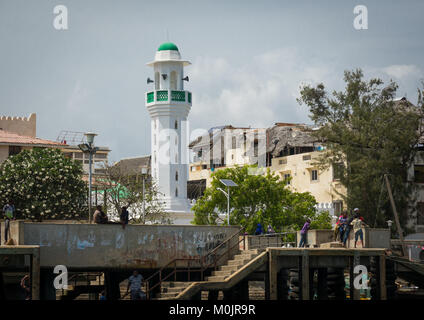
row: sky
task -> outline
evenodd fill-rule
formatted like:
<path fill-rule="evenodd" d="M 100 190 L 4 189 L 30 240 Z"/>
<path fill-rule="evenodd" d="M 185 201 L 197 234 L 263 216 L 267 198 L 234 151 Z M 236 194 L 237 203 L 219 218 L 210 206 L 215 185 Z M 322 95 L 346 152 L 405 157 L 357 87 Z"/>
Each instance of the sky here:
<path fill-rule="evenodd" d="M 147 77 L 153 78 L 153 70 L 145 64 L 153 60 L 155 52 L 161 43 L 170 41 L 176 44 L 183 58 L 193 63 L 184 70 L 191 80 L 184 87 L 193 93 L 193 103 L 189 118 L 191 130 L 230 124 L 237 126 L 268 127 L 277 122 L 311 123 L 307 108 L 297 103 L 300 85 L 323 83 L 331 91 L 344 89 L 343 70 L 362 69 L 366 78 L 378 77 L 386 81 L 393 80 L 399 84 L 398 96 L 405 96 L 415 104 L 420 81 L 424 78 L 423 43 L 424 19 L 424 1 L 338 0 L 305 1 L 261 0 L 182 0 L 178 1 L 110 0 L 0 0 L 0 115 L 13 116 L 27 116 L 31 113 L 37 113 L 37 137 L 55 140 L 62 130 L 97 133 L 96 145 L 107 146 L 112 150 L 109 160 L 116 161 L 120 159 L 150 154 L 150 122 L 143 95 L 154 87 L 146 84 Z M 55 30 L 53 22 L 56 16 L 52 9 L 62 4 L 68 9 L 68 30 Z M 358 30 L 354 28 L 354 7 L 365 4 L 368 12 L 368 29 Z"/>

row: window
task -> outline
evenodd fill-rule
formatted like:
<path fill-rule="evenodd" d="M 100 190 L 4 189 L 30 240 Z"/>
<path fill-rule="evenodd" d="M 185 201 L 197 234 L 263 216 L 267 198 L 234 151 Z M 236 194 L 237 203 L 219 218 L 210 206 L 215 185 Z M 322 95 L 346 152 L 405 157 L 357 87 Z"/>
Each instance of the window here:
<path fill-rule="evenodd" d="M 75 152 L 74 154 L 74 158 L 77 159 L 83 159 L 83 153 L 81 152 Z"/>
<path fill-rule="evenodd" d="M 311 181 L 318 181 L 318 171 L 316 170 L 312 170 L 311 173 Z"/>
<path fill-rule="evenodd" d="M 302 157 L 304 162 L 305 161 L 311 160 L 311 155 L 305 155 Z"/>
<path fill-rule="evenodd" d="M 279 165 L 286 164 L 287 164 L 287 159 L 280 159 L 279 161 Z"/>
<path fill-rule="evenodd" d="M 343 207 L 343 201 L 337 200 L 339 201 L 334 201 L 333 204 L 334 211 L 334 215 L 338 216 L 342 213 Z"/>
<path fill-rule="evenodd" d="M 176 171 L 175 178 L 176 181 L 178 181 L 178 171 Z"/>
<path fill-rule="evenodd" d="M 418 202 L 417 211 L 417 225 L 424 225 L 424 202 Z"/>
<path fill-rule="evenodd" d="M 178 129 L 178 122 L 176 119 L 174 125 L 175 129 Z"/>
<path fill-rule="evenodd" d="M 340 180 L 343 174 L 343 171 L 344 167 L 343 163 L 338 163 L 333 165 L 333 180 Z"/>
<path fill-rule="evenodd" d="M 419 183 L 424 183 L 424 165 L 414 165 L 414 182 Z"/>
<path fill-rule="evenodd" d="M 291 184 L 290 177 L 291 179 L 291 174 L 289 173 L 285 173 L 284 176 L 283 175 L 285 182 L 286 180 L 286 185 L 290 185 Z"/>
<path fill-rule="evenodd" d="M 176 71 L 172 71 L 170 74 L 170 89 L 172 90 L 176 90 L 177 88 L 177 75 Z"/>
<path fill-rule="evenodd" d="M 178 188 L 176 188 L 175 193 L 175 197 L 178 197 Z"/>
<path fill-rule="evenodd" d="M 9 146 L 9 156 L 12 156 L 20 153 L 22 149 L 22 147 L 20 146 Z"/>
<path fill-rule="evenodd" d="M 160 88 L 160 77 L 159 72 L 156 72 L 155 75 L 155 90 L 159 90 Z"/>
<path fill-rule="evenodd" d="M 95 158 L 102 159 L 106 159 L 107 157 L 107 153 L 96 153 L 95 156 Z"/>

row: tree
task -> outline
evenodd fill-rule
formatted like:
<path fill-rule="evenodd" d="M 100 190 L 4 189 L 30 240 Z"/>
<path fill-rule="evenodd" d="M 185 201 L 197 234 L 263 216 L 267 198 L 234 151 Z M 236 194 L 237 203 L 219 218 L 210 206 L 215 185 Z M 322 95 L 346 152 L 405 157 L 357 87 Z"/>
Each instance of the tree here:
<path fill-rule="evenodd" d="M 97 180 L 100 189 L 106 192 L 106 206 L 114 209 L 108 212 L 109 218 L 114 218 L 118 219 L 123 206 L 127 207 L 130 214 L 129 218 L 132 223 L 140 223 L 145 224 L 146 222 L 155 223 L 171 223 L 170 214 L 164 211 L 160 193 L 156 185 L 149 176 L 144 175 L 144 206 L 143 203 L 143 176 L 140 174 L 129 174 L 126 170 L 119 166 L 103 164 L 105 175 Z"/>
<path fill-rule="evenodd" d="M 70 159 L 65 157 L 61 151 L 57 149 L 47 149 L 35 148 L 32 150 L 25 150 L 16 155 L 10 157 L 0 165 L 0 200 L 3 204 L 10 200 L 15 204 L 17 218 L 41 221 L 44 219 L 63 219 L 80 218 L 87 210 L 87 201 L 88 191 L 86 183 L 82 179 L 82 166 Z"/>
<path fill-rule="evenodd" d="M 346 84 L 344 91 L 334 92 L 330 96 L 322 83 L 314 87 L 306 85 L 301 88 L 299 103 L 309 107 L 310 117 L 319 128 L 314 134 L 327 146 L 317 163 L 322 169 L 332 166 L 337 173 L 341 183 L 346 187 L 347 194 L 341 194 L 347 204 L 349 211 L 357 206 L 368 223 L 377 227 L 387 227 L 385 221 L 391 218 L 392 212 L 387 197 L 379 197 L 382 192 L 382 181 L 384 174 L 389 174 L 391 181 L 396 204 L 401 214 L 400 221 L 404 227 L 407 221 L 408 203 L 412 203 L 411 195 L 415 185 L 407 182 L 407 172 L 413 163 L 417 151 L 416 147 L 423 132 L 422 122 L 423 116 L 423 100 L 420 91 L 417 108 L 406 101 L 394 101 L 398 85 L 391 81 L 386 87 L 381 79 L 364 80 L 362 71 L 358 69 L 354 71 L 345 71 L 344 80 Z M 386 214 L 380 213 L 381 207 Z"/>
<path fill-rule="evenodd" d="M 216 171 L 212 176 L 211 186 L 206 189 L 204 194 L 196 203 L 192 209 L 195 213 L 195 217 L 193 223 L 198 225 L 211 224 L 216 224 L 220 219 L 218 213 L 226 213 L 227 207 L 227 198 L 218 188 L 222 188 L 223 186 L 219 179 L 230 179 L 237 183 L 239 186 L 230 188 L 230 224 L 235 225 L 240 225 L 246 228 L 247 233 L 251 233 L 255 230 L 257 223 L 260 223 L 266 228 L 270 223 L 277 232 L 298 230 L 304 224 L 306 217 L 315 218 L 316 214 L 315 206 L 316 202 L 315 198 L 309 193 L 298 193 L 290 191 L 287 186 L 286 181 L 282 181 L 268 169 L 265 175 L 257 175 L 249 174 L 249 169 L 255 166 L 244 166 L 242 167 L 228 168 Z M 222 223 L 226 224 L 226 219 L 222 219 Z"/>

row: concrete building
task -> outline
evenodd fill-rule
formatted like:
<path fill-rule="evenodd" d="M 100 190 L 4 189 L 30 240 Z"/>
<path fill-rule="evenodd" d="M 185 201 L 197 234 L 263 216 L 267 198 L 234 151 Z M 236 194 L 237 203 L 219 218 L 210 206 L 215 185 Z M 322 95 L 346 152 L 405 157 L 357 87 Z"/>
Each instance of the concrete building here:
<path fill-rule="evenodd" d="M 79 132 L 63 130 L 59 134 L 56 140 L 66 145 L 61 149 L 65 156 L 77 162 L 81 163 L 83 168 L 84 174 L 84 179 L 88 179 L 89 167 L 89 155 L 83 153 L 81 149 L 78 146 L 79 144 L 86 143 L 86 137 L 83 132 Z M 93 176 L 104 174 L 104 165 L 108 165 L 108 156 L 111 151 L 108 147 L 104 146 L 96 146 L 98 149 L 93 156 Z"/>
<path fill-rule="evenodd" d="M 190 143 L 190 148 L 194 154 L 193 161 L 190 165 L 189 176 L 189 183 L 200 186 L 203 182 L 204 188 L 210 186 L 212 179 L 211 175 L 216 170 L 232 167 L 258 163 L 262 152 L 266 166 L 283 180 L 290 177 L 289 188 L 297 192 L 310 192 L 316 199 L 318 203 L 317 210 L 327 210 L 332 214 L 339 214 L 343 208 L 343 203 L 341 194 L 345 194 L 346 190 L 340 185 L 332 167 L 325 171 L 321 171 L 312 164 L 323 148 L 322 144 L 310 135 L 313 128 L 304 124 L 282 123 L 277 123 L 270 128 L 264 129 L 259 128 L 235 127 L 229 125 L 211 128 L 207 134 L 198 138 Z M 261 145 L 266 147 L 261 151 Z M 249 135 L 254 138 L 247 139 Z"/>
<path fill-rule="evenodd" d="M 176 45 L 172 43 L 164 43 L 158 49 L 155 55 L 155 60 L 146 65 L 153 67 L 154 80 L 147 80 L 154 83 L 154 90 L 146 92 L 146 106 L 151 118 L 151 170 L 153 179 L 156 180 L 159 190 L 164 195 L 165 211 L 184 214 L 190 212 L 190 205 L 187 198 L 188 163 L 187 134 L 187 119 L 192 103 L 192 96 L 191 92 L 184 90 L 184 80 L 188 81 L 188 77 L 184 77 L 184 67 L 190 65 L 189 61 L 183 60 Z"/>
<path fill-rule="evenodd" d="M 36 137 L 36 114 L 32 113 L 27 117 L 20 117 L 0 116 L 0 164 L 10 156 L 17 154 L 23 150 L 30 150 L 35 147 L 48 148 L 60 148 L 64 147 L 64 144 L 44 139 L 40 139 Z"/>

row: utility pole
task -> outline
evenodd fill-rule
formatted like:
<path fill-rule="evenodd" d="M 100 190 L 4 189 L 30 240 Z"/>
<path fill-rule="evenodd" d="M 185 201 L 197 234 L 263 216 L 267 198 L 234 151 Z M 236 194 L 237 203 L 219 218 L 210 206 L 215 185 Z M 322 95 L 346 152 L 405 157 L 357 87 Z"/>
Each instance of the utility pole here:
<path fill-rule="evenodd" d="M 399 219 L 394 200 L 391 189 L 391 188 L 387 173 L 384 176 L 386 183 L 388 191 L 390 201 L 393 211 L 397 228 L 399 236 L 400 242 L 401 240 L 402 252 L 403 256 L 406 256 L 406 252 L 407 253 L 404 241 L 403 232 L 401 228 Z"/>

